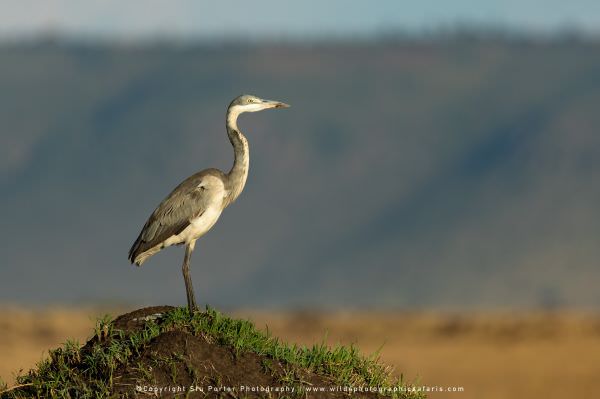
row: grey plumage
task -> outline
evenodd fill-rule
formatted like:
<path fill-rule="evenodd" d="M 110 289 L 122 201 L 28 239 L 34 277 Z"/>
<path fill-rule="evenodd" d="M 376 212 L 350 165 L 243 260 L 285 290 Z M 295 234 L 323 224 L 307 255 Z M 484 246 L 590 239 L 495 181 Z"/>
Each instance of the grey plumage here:
<path fill-rule="evenodd" d="M 205 175 L 212 175 L 225 181 L 225 174 L 217 169 L 208 169 L 190 176 L 177 186 L 159 205 L 150 216 L 129 252 L 129 259 L 133 264 L 138 256 L 162 243 L 170 237 L 179 234 L 189 225 L 191 220 L 200 216 L 208 206 L 210 198 L 205 192 L 207 188 L 199 187 Z M 143 259 L 137 266 L 141 264 L 147 259 Z"/>
<path fill-rule="evenodd" d="M 283 108 L 289 105 L 280 102 L 261 99 L 250 95 L 242 95 L 233 100 L 227 110 L 226 126 L 229 139 L 234 149 L 234 163 L 230 171 L 226 174 L 217 169 L 207 169 L 190 176 L 181 183 L 158 205 L 145 224 L 129 252 L 129 260 L 139 266 L 150 257 L 166 247 L 173 245 L 186 244 L 186 251 L 182 268 L 186 287 L 189 312 L 197 311 L 189 269 L 189 263 L 196 240 L 208 231 L 218 219 L 222 211 L 236 199 L 244 188 L 249 168 L 249 149 L 247 140 L 237 127 L 237 117 L 244 112 L 254 112 L 271 108 Z"/>

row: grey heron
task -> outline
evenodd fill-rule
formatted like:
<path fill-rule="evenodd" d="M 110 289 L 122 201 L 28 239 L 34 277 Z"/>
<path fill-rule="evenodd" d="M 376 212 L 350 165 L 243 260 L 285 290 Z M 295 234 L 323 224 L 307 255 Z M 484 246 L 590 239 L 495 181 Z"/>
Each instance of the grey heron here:
<path fill-rule="evenodd" d="M 185 252 L 182 269 L 187 295 L 187 302 L 190 313 L 198 311 L 189 270 L 191 256 L 197 239 L 209 231 L 216 222 L 224 209 L 237 199 L 244 187 L 247 179 L 249 166 L 249 151 L 248 140 L 237 127 L 237 119 L 240 114 L 246 112 L 254 112 L 274 108 L 286 108 L 290 105 L 278 101 L 266 100 L 250 95 L 241 95 L 233 100 L 227 109 L 226 120 L 226 130 L 234 151 L 234 163 L 228 174 L 213 168 L 201 171 L 189 177 L 179 184 L 158 206 L 149 217 L 129 252 L 129 260 L 138 266 L 142 265 L 147 259 L 168 246 L 185 244 Z"/>

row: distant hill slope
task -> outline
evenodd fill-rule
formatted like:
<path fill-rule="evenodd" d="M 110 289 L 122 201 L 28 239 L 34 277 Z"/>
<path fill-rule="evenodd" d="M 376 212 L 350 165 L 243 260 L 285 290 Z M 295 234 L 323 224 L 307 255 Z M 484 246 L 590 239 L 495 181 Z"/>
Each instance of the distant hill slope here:
<path fill-rule="evenodd" d="M 600 133 L 600 44 L 571 42 L 533 43 L 492 39 L 308 45 L 204 46 L 115 46 L 32 44 L 0 46 L 0 193 L 2 257 L 0 301 L 124 301 L 184 303 L 180 273 L 181 251 L 171 249 L 154 257 L 140 270 L 128 266 L 125 253 L 154 206 L 183 178 L 205 167 L 229 168 L 233 157 L 224 130 L 224 112 L 229 100 L 243 91 L 292 103 L 290 111 L 244 115 L 239 125 L 251 140 L 251 173 L 246 190 L 198 246 L 192 267 L 200 301 L 226 306 L 548 306 L 597 306 L 600 250 Z"/>

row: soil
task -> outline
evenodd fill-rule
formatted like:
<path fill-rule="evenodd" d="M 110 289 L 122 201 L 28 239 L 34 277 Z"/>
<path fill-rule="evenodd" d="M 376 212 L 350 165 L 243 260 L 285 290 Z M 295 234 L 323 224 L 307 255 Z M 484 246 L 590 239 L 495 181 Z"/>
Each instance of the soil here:
<path fill-rule="evenodd" d="M 161 334 L 149 343 L 140 354 L 136 355 L 129 361 L 127 366 L 117 371 L 113 378 L 116 395 L 138 398 L 158 397 L 165 398 L 181 397 L 200 398 L 274 398 L 295 397 L 294 393 L 283 390 L 298 386 L 323 387 L 327 390 L 336 386 L 332 379 L 282 363 L 266 356 L 250 353 L 236 354 L 232 348 L 216 344 L 209 337 L 195 336 L 186 331 L 173 330 Z M 141 328 L 144 322 L 140 319 L 154 314 L 169 311 L 172 307 L 162 306 L 141 309 L 118 317 L 114 323 L 115 328 L 129 332 L 133 332 Z M 307 398 L 380 398 L 376 393 L 358 392 L 351 395 L 345 392 L 311 392 L 301 396 Z M 283 383 L 282 376 L 293 376 L 293 382 Z M 270 387 L 271 391 L 265 391 L 264 387 Z"/>

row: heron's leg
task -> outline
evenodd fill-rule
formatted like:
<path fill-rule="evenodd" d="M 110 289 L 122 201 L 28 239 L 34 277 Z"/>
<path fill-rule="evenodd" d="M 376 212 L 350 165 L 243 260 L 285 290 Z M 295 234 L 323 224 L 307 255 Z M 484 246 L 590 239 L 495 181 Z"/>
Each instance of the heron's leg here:
<path fill-rule="evenodd" d="M 182 268 L 186 289 L 188 307 L 190 314 L 195 312 L 199 309 L 196 304 L 192 282 L 189 270 L 191 255 L 194 249 L 195 245 L 195 240 L 186 245 L 186 248 L 184 260 Z"/>

